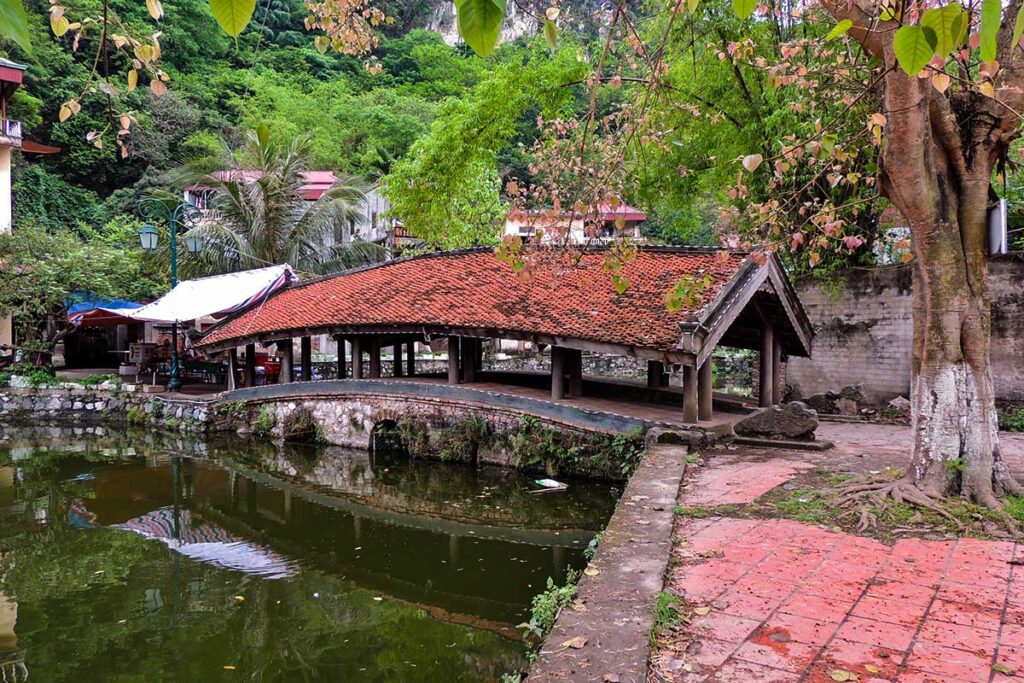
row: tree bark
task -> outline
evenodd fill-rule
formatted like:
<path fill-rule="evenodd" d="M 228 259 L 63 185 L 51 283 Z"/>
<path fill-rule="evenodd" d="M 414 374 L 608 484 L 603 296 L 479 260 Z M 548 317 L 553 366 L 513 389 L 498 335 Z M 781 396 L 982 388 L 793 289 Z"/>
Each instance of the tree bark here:
<path fill-rule="evenodd" d="M 999 509 L 998 496 L 1024 492 L 1009 472 L 999 449 L 998 424 L 990 365 L 991 313 L 986 240 L 989 190 L 994 167 L 1019 133 L 1016 113 L 1024 95 L 1024 68 L 1008 33 L 1022 0 L 1011 0 L 1000 38 L 1000 62 L 1004 67 L 997 77 L 998 100 L 969 88 L 941 93 L 932 86 L 931 79 L 906 75 L 897 64 L 891 43 L 897 24 L 878 19 L 878 6 L 867 0 L 823 0 L 836 20 L 852 19 L 851 35 L 882 63 L 882 113 L 887 117 L 881 159 L 881 189 L 906 219 L 911 231 L 913 255 L 913 351 L 911 385 L 913 451 L 907 481 L 926 495 L 917 500 L 956 495 Z"/>

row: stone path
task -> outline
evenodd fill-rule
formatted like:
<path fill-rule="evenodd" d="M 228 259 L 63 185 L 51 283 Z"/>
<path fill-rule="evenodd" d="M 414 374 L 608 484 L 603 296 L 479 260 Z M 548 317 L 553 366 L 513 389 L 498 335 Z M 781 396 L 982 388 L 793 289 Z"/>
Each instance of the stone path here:
<path fill-rule="evenodd" d="M 720 518 L 678 519 L 675 532 L 678 540 L 666 588 L 683 596 L 696 609 L 681 651 L 655 653 L 652 670 L 663 679 L 691 683 L 776 683 L 857 680 L 863 683 L 982 683 L 1024 680 L 1024 566 L 1024 545 L 969 539 L 950 541 L 900 540 L 895 546 L 790 520 Z M 780 458 L 741 462 L 727 457 L 719 468 L 713 459 L 683 490 L 679 501 L 683 506 L 750 502 L 802 469 L 799 462 Z"/>

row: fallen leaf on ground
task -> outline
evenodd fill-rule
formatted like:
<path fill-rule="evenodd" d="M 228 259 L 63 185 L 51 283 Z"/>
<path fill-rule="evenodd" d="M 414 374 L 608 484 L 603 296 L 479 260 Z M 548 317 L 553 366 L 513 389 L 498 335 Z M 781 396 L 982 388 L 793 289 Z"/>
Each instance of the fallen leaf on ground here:
<path fill-rule="evenodd" d="M 610 674 L 605 674 L 602 678 L 603 683 L 620 683 L 620 677 L 616 674 L 608 673 Z"/>
<path fill-rule="evenodd" d="M 1014 676 L 1016 671 L 1002 664 L 996 664 L 992 666 L 992 671 L 1003 674 L 1007 676 Z"/>
<path fill-rule="evenodd" d="M 703 607 L 698 607 L 694 609 L 694 613 L 700 616 L 704 616 L 708 615 L 711 611 L 711 606 L 701 606 Z"/>
<path fill-rule="evenodd" d="M 595 568 L 588 568 L 584 570 L 584 574 L 592 577 L 597 575 L 600 574 L 600 570 L 599 570 Z"/>
<path fill-rule="evenodd" d="M 840 682 L 853 681 L 859 680 L 859 676 L 852 672 L 839 669 L 829 671 L 829 675 L 832 680 Z"/>
<path fill-rule="evenodd" d="M 586 638 L 582 636 L 578 636 L 565 641 L 559 645 L 563 648 L 579 649 L 585 646 L 587 642 Z"/>

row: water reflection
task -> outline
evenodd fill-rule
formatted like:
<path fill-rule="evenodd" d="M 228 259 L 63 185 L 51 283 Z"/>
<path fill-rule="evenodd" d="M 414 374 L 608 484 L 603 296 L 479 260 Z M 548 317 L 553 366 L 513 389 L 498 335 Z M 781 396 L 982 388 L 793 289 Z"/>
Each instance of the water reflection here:
<path fill-rule="evenodd" d="M 6 432 L 0 440 L 0 566 L 6 603 L 0 600 L 0 657 L 25 664 L 37 680 L 236 680 L 239 675 L 258 680 L 487 681 L 521 665 L 522 648 L 515 627 L 548 577 L 582 563 L 581 550 L 609 516 L 616 492 L 608 485 L 574 482 L 566 494 L 533 496 L 527 478 L 514 473 L 447 466 L 392 457 L 371 460 L 366 453 L 281 451 L 262 445 L 200 443 L 114 435 L 55 444 L 47 435 Z"/>

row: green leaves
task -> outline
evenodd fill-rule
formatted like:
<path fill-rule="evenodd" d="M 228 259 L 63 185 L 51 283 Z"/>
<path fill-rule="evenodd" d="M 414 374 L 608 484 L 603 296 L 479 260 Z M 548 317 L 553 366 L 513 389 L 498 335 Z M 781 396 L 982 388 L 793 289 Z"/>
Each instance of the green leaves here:
<path fill-rule="evenodd" d="M 506 7 L 506 0 L 455 0 L 459 33 L 468 45 L 480 56 L 487 56 L 494 48 L 498 40 L 504 19 Z"/>
<path fill-rule="evenodd" d="M 1000 0 L 983 0 L 981 12 L 981 20 L 979 32 L 981 59 L 986 62 L 996 59 L 997 49 L 997 39 L 1002 11 Z"/>
<path fill-rule="evenodd" d="M 209 0 L 210 7 L 214 17 L 223 30 L 232 37 L 238 37 L 249 23 L 255 10 L 256 0 Z"/>
<path fill-rule="evenodd" d="M 849 19 L 845 19 L 841 21 L 826 35 L 825 40 L 828 41 L 832 40 L 847 33 L 853 27 L 853 22 Z"/>
<path fill-rule="evenodd" d="M 1018 46 L 1021 36 L 1024 31 L 1024 11 L 1018 11 L 1018 13 L 1015 21 L 1011 45 L 1011 53 Z"/>
<path fill-rule="evenodd" d="M 934 30 L 925 26 L 904 25 L 894 34 L 893 49 L 899 64 L 907 74 L 913 76 L 926 66 L 935 53 L 938 41 Z M 997 4 L 1000 0 L 994 0 Z"/>
<path fill-rule="evenodd" d="M 32 54 L 31 45 L 28 30 L 28 21 L 21 0 L 0 0 L 0 35 L 16 43 L 26 52 Z"/>
<path fill-rule="evenodd" d="M 732 0 L 732 8 L 737 17 L 741 19 L 745 19 L 751 15 L 756 8 L 757 4 L 757 0 Z"/>
<path fill-rule="evenodd" d="M 934 30 L 937 41 L 935 51 L 936 55 L 944 56 L 959 47 L 964 37 L 967 26 L 967 16 L 962 7 L 956 1 L 940 8 L 930 9 L 923 12 L 921 16 L 920 25 Z"/>

